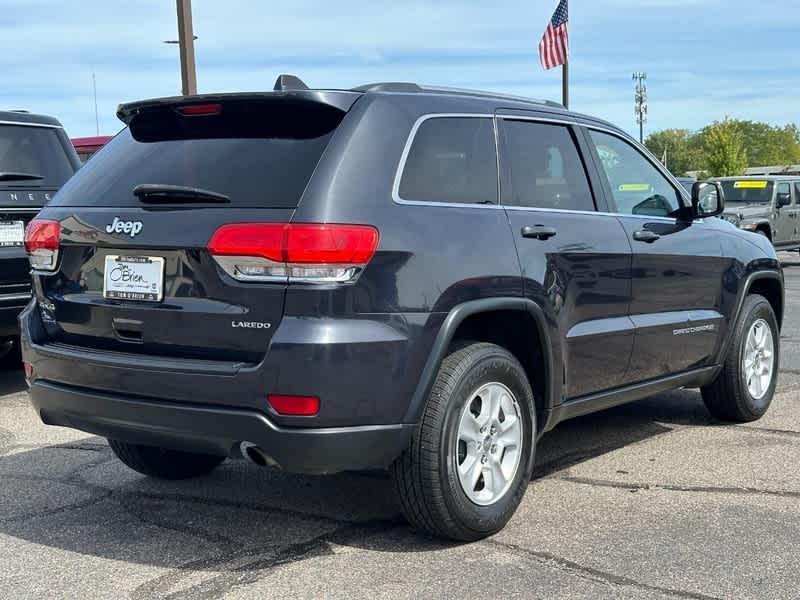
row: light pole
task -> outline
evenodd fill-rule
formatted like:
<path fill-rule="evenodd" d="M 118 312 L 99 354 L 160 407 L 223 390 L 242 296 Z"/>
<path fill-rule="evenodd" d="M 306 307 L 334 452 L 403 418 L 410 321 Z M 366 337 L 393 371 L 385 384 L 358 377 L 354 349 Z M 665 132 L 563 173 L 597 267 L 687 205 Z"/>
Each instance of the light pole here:
<path fill-rule="evenodd" d="M 194 48 L 194 40 L 198 39 L 193 33 L 191 0 L 176 0 L 179 40 L 165 40 L 164 43 L 173 44 L 178 44 L 180 49 L 181 78 L 182 82 L 182 93 L 184 96 L 197 94 L 196 72 Z"/>
<path fill-rule="evenodd" d="M 647 120 L 647 113 L 648 109 L 647 102 L 647 88 L 646 84 L 647 74 L 644 72 L 638 72 L 633 74 L 632 79 L 636 81 L 635 92 L 635 113 L 636 121 L 639 126 L 639 141 L 643 144 L 643 127 Z"/>

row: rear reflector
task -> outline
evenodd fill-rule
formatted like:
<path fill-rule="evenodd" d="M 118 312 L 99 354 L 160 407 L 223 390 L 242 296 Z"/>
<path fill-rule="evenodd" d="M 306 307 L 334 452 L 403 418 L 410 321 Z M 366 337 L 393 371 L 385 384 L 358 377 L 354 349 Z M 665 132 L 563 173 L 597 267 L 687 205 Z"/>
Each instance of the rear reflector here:
<path fill-rule="evenodd" d="M 197 104 L 193 105 L 179 106 L 176 111 L 185 116 L 191 116 L 214 115 L 220 114 L 222 110 L 222 104 Z"/>
<path fill-rule="evenodd" d="M 45 219 L 34 219 L 28 225 L 25 232 L 24 245 L 33 269 L 48 271 L 54 270 L 57 264 L 61 227 L 59 222 Z"/>
<path fill-rule="evenodd" d="M 289 416 L 313 416 L 319 413 L 320 402 L 319 397 L 309 396 L 275 395 L 268 395 L 267 399 L 270 405 L 278 414 Z"/>
<path fill-rule="evenodd" d="M 215 231 L 208 244 L 208 249 L 220 266 L 234 278 L 244 281 L 277 281 L 315 283 L 341 283 L 355 280 L 374 254 L 379 243 L 379 232 L 375 227 L 365 225 L 296 223 L 290 224 L 262 223 L 225 224 Z"/>

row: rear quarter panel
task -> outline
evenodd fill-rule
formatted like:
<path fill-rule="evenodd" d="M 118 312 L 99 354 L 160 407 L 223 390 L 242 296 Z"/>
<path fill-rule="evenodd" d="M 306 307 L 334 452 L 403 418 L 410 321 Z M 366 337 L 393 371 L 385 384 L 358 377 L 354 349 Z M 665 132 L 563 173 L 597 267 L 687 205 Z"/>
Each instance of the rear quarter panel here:
<path fill-rule="evenodd" d="M 482 206 L 467 208 L 454 206 L 402 204 L 392 200 L 392 186 L 413 123 L 425 113 L 493 112 L 476 109 L 474 102 L 450 100 L 442 104 L 437 98 L 403 96 L 401 103 L 391 95 L 366 95 L 356 103 L 334 136 L 294 216 L 294 221 L 373 224 L 381 231 L 378 251 L 355 285 L 325 289 L 290 286 L 286 297 L 285 318 L 346 319 L 378 321 L 402 333 L 405 347 L 377 347 L 360 358 L 357 373 L 350 373 L 381 394 L 388 411 L 387 422 L 404 414 L 445 316 L 454 306 L 471 300 L 499 296 L 523 296 L 519 262 L 505 212 L 498 207 Z M 344 392 L 349 383 L 330 372 L 328 380 Z M 344 355 L 336 368 L 348 369 Z"/>

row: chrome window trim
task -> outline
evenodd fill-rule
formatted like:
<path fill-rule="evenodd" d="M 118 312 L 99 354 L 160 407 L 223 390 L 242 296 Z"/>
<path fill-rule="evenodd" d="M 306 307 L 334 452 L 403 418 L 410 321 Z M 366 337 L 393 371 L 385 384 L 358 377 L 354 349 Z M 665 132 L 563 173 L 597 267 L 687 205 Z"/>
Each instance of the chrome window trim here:
<path fill-rule="evenodd" d="M 666 217 L 628 214 L 615 212 L 589 211 L 527 207 L 504 205 L 498 188 L 498 204 L 453 203 L 421 200 L 411 200 L 400 198 L 399 187 L 411 146 L 421 124 L 430 119 L 437 118 L 493 118 L 494 126 L 499 189 L 500 172 L 499 135 L 497 121 L 501 119 L 552 123 L 570 126 L 585 127 L 610 134 L 634 146 L 636 150 L 644 149 L 644 157 L 663 175 L 667 178 L 682 197 L 682 187 L 669 172 L 665 172 L 654 160 L 658 162 L 646 148 L 622 132 L 608 127 L 571 120 L 531 115 L 474 113 L 429 113 L 419 117 L 412 127 L 406 142 L 396 171 L 392 188 L 392 201 L 398 205 L 463 208 L 495 210 L 501 209 L 506 210 L 567 214 L 578 214 L 633 218 L 651 221 L 675 223 L 677 219 L 673 217 Z M 704 219 L 694 219 L 693 223 L 704 224 Z"/>
<path fill-rule="evenodd" d="M 28 122 L 27 122 L 0 120 L 0 125 L 13 125 L 34 127 L 38 127 L 56 129 L 63 129 L 63 126 L 49 124 Z"/>
<path fill-rule="evenodd" d="M 499 159 L 497 131 L 496 123 L 493 123 L 497 166 L 497 176 L 498 184 L 496 204 L 454 203 L 425 200 L 411 200 L 400 197 L 399 190 L 401 180 L 403 175 L 410 150 L 416 135 L 420 127 L 425 121 L 436 118 L 473 118 L 494 119 L 494 115 L 486 113 L 431 113 L 420 116 L 414 123 L 407 139 L 396 171 L 392 188 L 392 200 L 397 204 L 406 205 L 430 206 L 487 209 L 494 210 L 504 208 L 500 203 L 499 184 Z"/>
<path fill-rule="evenodd" d="M 0 214 L 7 213 L 30 213 L 35 214 L 42 210 L 45 206 L 33 207 L 6 207 L 0 206 Z M 18 193 L 23 190 L 1 190 L 4 191 L 8 191 L 12 193 Z M 35 191 L 41 191 L 39 190 L 32 190 Z"/>

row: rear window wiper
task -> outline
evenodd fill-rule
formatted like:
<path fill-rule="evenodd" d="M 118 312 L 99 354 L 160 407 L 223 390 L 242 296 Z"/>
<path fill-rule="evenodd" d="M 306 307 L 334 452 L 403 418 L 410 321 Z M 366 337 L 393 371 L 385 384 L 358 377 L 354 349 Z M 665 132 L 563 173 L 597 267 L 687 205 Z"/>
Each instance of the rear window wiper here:
<path fill-rule="evenodd" d="M 30 180 L 40 180 L 44 178 L 42 175 L 32 173 L 14 172 L 0 172 L 0 181 L 7 181 Z"/>
<path fill-rule="evenodd" d="M 186 186 L 181 186 L 162 184 L 139 184 L 133 190 L 133 194 L 139 198 L 141 202 L 148 203 L 172 203 L 176 202 L 183 203 L 189 203 L 193 202 L 202 203 L 230 203 L 230 197 L 224 194 L 204 189 Z"/>

